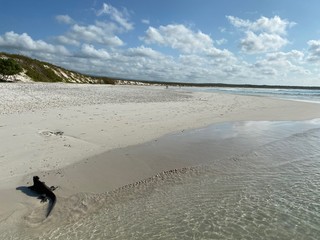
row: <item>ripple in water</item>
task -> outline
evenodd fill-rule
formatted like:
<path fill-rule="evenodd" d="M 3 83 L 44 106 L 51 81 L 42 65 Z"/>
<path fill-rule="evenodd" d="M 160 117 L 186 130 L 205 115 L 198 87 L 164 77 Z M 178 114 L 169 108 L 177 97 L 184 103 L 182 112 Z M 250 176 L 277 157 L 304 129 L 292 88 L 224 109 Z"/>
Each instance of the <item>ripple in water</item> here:
<path fill-rule="evenodd" d="M 80 194 L 70 199 L 61 200 L 57 206 L 57 214 L 50 221 L 30 230 L 25 225 L 19 233 L 10 233 L 12 238 L 18 239 L 23 233 L 24 239 L 206 239 L 319 239 L 320 229 L 320 124 L 311 123 L 309 127 L 299 132 L 294 124 L 290 124 L 292 132 L 283 137 L 273 139 L 244 153 L 220 160 L 206 166 L 192 168 L 174 172 L 166 172 L 146 180 L 109 193 L 96 195 Z M 277 130 L 271 122 L 269 127 L 264 131 Z M 39 235 L 40 229 L 46 233 Z M 282 128 L 281 124 L 277 126 Z"/>

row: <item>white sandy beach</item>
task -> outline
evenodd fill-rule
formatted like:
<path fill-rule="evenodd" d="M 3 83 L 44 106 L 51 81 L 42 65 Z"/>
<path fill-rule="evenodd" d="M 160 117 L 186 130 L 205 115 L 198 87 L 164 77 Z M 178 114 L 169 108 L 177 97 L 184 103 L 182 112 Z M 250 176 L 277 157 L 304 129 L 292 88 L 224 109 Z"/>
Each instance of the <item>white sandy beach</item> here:
<path fill-rule="evenodd" d="M 59 185 L 56 195 L 66 197 L 78 192 L 105 192 L 162 171 L 182 166 L 179 161 L 162 164 L 149 163 L 147 159 L 126 161 L 120 159 L 98 164 L 94 161 L 87 163 L 87 170 L 69 167 L 82 161 L 89 161 L 93 157 L 112 149 L 121 148 L 146 142 L 156 139 L 166 134 L 206 126 L 213 123 L 232 121 L 255 120 L 306 120 L 320 117 L 320 104 L 316 104 L 273 99 L 265 97 L 258 97 L 196 92 L 182 92 L 177 89 L 160 87 L 59 84 L 27 83 L 17 83 L 13 84 L 0 84 L 0 134 L 1 138 L 0 151 L 0 221 L 12 221 L 35 207 L 35 200 L 16 190 L 17 187 L 31 184 L 32 176 L 36 174 L 49 185 Z"/>

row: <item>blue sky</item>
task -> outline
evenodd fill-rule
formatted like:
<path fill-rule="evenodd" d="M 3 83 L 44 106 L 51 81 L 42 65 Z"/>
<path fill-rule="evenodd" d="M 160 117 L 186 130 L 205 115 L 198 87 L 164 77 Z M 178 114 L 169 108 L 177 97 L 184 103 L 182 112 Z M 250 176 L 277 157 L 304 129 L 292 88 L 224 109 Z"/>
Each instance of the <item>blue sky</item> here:
<path fill-rule="evenodd" d="M 292 85 L 320 85 L 320 28 L 319 17 L 320 1 L 314 0 L 303 1 L 295 0 L 228 0 L 221 1 L 207 0 L 94 0 L 88 1 L 71 0 L 39 1 L 0 0 L 2 11 L 0 17 L 0 51 L 22 54 L 88 74 L 136 79 L 170 81 L 240 83 Z"/>

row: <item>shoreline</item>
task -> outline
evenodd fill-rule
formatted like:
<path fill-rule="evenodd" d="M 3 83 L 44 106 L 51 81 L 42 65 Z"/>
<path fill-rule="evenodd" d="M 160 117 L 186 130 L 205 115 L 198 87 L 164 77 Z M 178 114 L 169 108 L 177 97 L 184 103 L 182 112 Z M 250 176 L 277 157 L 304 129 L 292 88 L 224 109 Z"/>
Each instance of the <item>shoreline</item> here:
<path fill-rule="evenodd" d="M 164 135 L 207 126 L 216 123 L 240 121 L 277 121 L 290 120 L 294 121 L 314 119 L 320 117 L 320 105 L 316 104 L 286 100 L 281 100 L 264 97 L 245 96 L 217 93 L 182 92 L 158 87 L 108 86 L 49 84 L 35 84 L 22 86 L 18 84 L 12 88 L 6 89 L 1 97 L 0 134 L 5 141 L 0 146 L 1 179 L 0 189 L 1 195 L 0 220 L 20 209 L 26 210 L 26 205 L 34 206 L 35 200 L 14 189 L 20 186 L 24 186 L 31 181 L 31 176 L 36 173 L 49 185 L 60 185 L 57 195 L 66 196 L 83 191 L 98 192 L 99 186 L 95 188 L 98 181 L 108 182 L 102 192 L 145 177 L 156 172 L 160 172 L 167 168 L 184 165 L 178 159 L 171 166 L 169 161 L 159 165 L 146 159 L 138 160 L 132 158 L 130 162 L 120 159 L 124 148 L 156 140 Z M 100 156 L 115 149 L 117 153 L 112 161 L 105 163 L 97 164 Z M 81 165 L 85 161 L 90 164 L 90 168 L 81 168 L 89 170 L 80 174 L 71 169 L 77 164 Z M 88 181 L 88 175 L 105 168 L 105 175 L 101 174 Z M 19 87 L 21 92 L 16 92 Z M 130 176 L 130 171 L 135 172 Z"/>

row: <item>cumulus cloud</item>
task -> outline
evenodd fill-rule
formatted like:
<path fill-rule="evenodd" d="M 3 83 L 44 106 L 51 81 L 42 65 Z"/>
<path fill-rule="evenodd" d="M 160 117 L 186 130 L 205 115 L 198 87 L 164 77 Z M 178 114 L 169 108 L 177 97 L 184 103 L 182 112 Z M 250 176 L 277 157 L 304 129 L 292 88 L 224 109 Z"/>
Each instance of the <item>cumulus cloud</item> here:
<path fill-rule="evenodd" d="M 311 72 L 304 67 L 304 53 L 297 50 L 293 50 L 289 52 L 282 52 L 268 53 L 265 58 L 258 61 L 253 65 L 254 69 L 263 75 L 272 75 L 276 76 L 286 77 L 293 73 L 296 74 L 303 74 L 307 75 Z"/>
<path fill-rule="evenodd" d="M 79 46 L 83 43 L 92 44 L 97 43 L 105 45 L 105 47 L 118 47 L 124 45 L 124 42 L 117 35 L 121 33 L 126 32 L 133 29 L 133 24 L 129 20 L 129 15 L 127 10 L 120 11 L 114 7 L 108 4 L 104 3 L 101 9 L 97 11 L 97 17 L 106 16 L 110 17 L 107 20 L 100 18 L 93 23 L 89 24 L 80 24 L 73 20 L 70 16 L 66 15 L 60 15 L 56 16 L 57 21 L 71 25 L 69 31 L 63 35 L 56 37 L 57 41 L 63 44 Z"/>
<path fill-rule="evenodd" d="M 285 19 L 281 19 L 279 16 L 275 16 L 272 18 L 268 18 L 263 16 L 257 20 L 253 22 L 248 20 L 244 20 L 233 16 L 227 16 L 227 18 L 231 24 L 238 28 L 241 28 L 245 30 L 249 30 L 255 32 L 265 32 L 277 34 L 285 35 L 287 31 L 287 28 L 293 26 L 297 23 L 291 22 Z"/>
<path fill-rule="evenodd" d="M 110 53 L 110 57 L 107 61 L 103 59 L 84 57 L 79 60 L 81 58 L 75 58 L 71 64 L 76 66 L 77 69 L 81 68 L 81 71 L 88 72 L 95 75 L 113 76 L 121 78 L 143 79 L 148 80 L 171 80 L 170 77 L 174 77 L 174 80 L 177 80 L 181 74 L 175 70 L 179 64 L 177 63 L 169 56 L 164 55 L 148 47 L 140 46 L 140 47 L 125 49 L 116 49 L 118 50 Z M 174 74 L 178 73 L 178 75 Z"/>
<path fill-rule="evenodd" d="M 295 22 L 290 22 L 286 19 L 282 19 L 278 16 L 271 18 L 262 17 L 255 21 L 244 20 L 233 16 L 227 16 L 227 18 L 232 25 L 241 31 L 245 33 L 245 37 L 240 40 L 240 45 L 243 52 L 250 53 L 263 53 L 273 51 L 277 51 L 289 43 L 286 37 L 287 29 L 295 25 Z"/>
<path fill-rule="evenodd" d="M 133 57 L 145 57 L 155 59 L 159 59 L 164 58 L 164 55 L 161 53 L 150 48 L 143 46 L 139 46 L 141 47 L 133 48 L 129 48 L 125 54 L 125 55 Z"/>
<path fill-rule="evenodd" d="M 165 26 L 160 26 L 159 28 L 149 27 L 146 32 L 146 35 L 142 39 L 145 43 L 150 44 L 154 43 L 157 44 L 170 47 L 174 49 L 177 49 L 183 52 L 187 53 L 191 53 L 200 51 L 204 51 L 211 48 L 213 44 L 212 39 L 207 35 L 201 32 L 202 31 L 195 32 L 181 24 L 172 24 Z"/>
<path fill-rule="evenodd" d="M 234 58 L 233 54 L 229 51 L 225 49 L 219 49 L 213 46 L 214 42 L 209 35 L 205 34 L 200 31 L 194 31 L 181 24 L 172 24 L 165 26 L 160 26 L 159 28 L 155 28 L 150 26 L 147 30 L 145 36 L 141 38 L 146 44 L 156 44 L 173 48 L 179 50 L 183 54 L 188 54 L 199 55 L 203 59 L 207 61 L 232 61 Z M 220 43 L 224 42 L 223 39 Z"/>
<path fill-rule="evenodd" d="M 80 42 L 74 38 L 66 36 L 59 36 L 55 38 L 57 39 L 56 40 L 60 43 L 64 45 L 70 45 L 79 46 L 80 44 Z"/>
<path fill-rule="evenodd" d="M 314 62 L 320 62 L 320 40 L 311 40 L 309 41 L 308 42 L 309 47 L 308 52 L 309 54 L 307 59 L 309 60 L 307 61 Z"/>
<path fill-rule="evenodd" d="M 82 25 L 76 24 L 72 25 L 69 31 L 64 35 L 56 37 L 61 44 L 65 44 L 79 46 L 83 42 L 90 44 L 95 43 L 103 44 L 107 47 L 116 47 L 124 45 L 123 41 L 119 37 L 114 34 L 114 31 L 116 31 L 116 27 L 111 23 L 97 22 L 95 24 L 87 25 Z"/>
<path fill-rule="evenodd" d="M 87 44 L 83 44 L 80 51 L 81 52 L 80 56 L 83 57 L 95 58 L 104 59 L 108 59 L 110 58 L 110 54 L 104 49 L 97 49 L 92 45 Z"/>
<path fill-rule="evenodd" d="M 285 52 L 278 52 L 270 53 L 266 54 L 267 60 L 270 61 L 276 61 L 280 59 L 283 60 L 298 61 L 300 62 L 304 60 L 304 58 L 305 54 L 303 52 L 296 50 L 291 50 L 293 51 Z"/>
<path fill-rule="evenodd" d="M 95 25 L 91 25 L 83 26 L 76 24 L 72 27 L 71 32 L 67 35 L 72 39 L 85 41 L 90 43 L 92 42 L 96 42 L 102 44 L 104 44 L 110 46 L 119 46 L 123 45 L 123 43 L 121 39 L 115 35 L 113 34 L 112 30 L 113 26 L 102 23 L 97 22 Z"/>
<path fill-rule="evenodd" d="M 133 29 L 133 22 L 132 24 L 129 20 L 129 14 L 128 12 L 124 7 L 123 11 L 120 11 L 116 8 L 106 3 L 104 3 L 102 7 L 103 8 L 99 10 L 97 14 L 98 16 L 105 15 L 109 16 L 111 19 L 117 23 L 126 30 L 128 31 Z"/>
<path fill-rule="evenodd" d="M 68 15 L 58 15 L 57 17 L 56 15 L 56 20 L 60 23 L 69 24 L 73 24 L 74 22 L 74 20 Z"/>
<path fill-rule="evenodd" d="M 223 50 L 216 48 L 213 47 L 209 49 L 206 52 L 206 56 L 210 57 L 223 59 L 230 60 L 234 58 L 234 56 L 229 50 L 223 49 Z"/>
<path fill-rule="evenodd" d="M 42 40 L 33 40 L 27 33 L 19 34 L 16 33 L 12 31 L 4 34 L 5 35 L 0 36 L 0 47 L 10 50 L 32 51 L 40 53 L 47 53 L 56 54 L 69 55 L 69 51 L 63 46 L 58 45 L 58 46 L 53 45 L 49 44 Z"/>
<path fill-rule="evenodd" d="M 118 50 L 112 54 L 110 61 L 108 61 L 108 70 L 113 69 L 116 74 L 120 76 L 126 74 L 133 78 L 140 78 L 171 81 L 204 81 L 209 78 L 212 80 L 224 79 L 227 81 L 228 76 L 236 77 L 236 73 L 241 67 L 236 65 L 237 60 L 231 52 L 225 49 L 219 49 L 214 47 L 214 42 L 209 35 L 204 34 L 200 31 L 194 31 L 181 24 L 172 24 L 165 26 L 161 26 L 157 28 L 150 26 L 147 30 L 145 36 L 140 39 L 150 45 L 154 44 L 169 47 L 180 51 L 180 55 L 176 57 L 159 52 L 150 47 L 141 46 L 120 51 Z M 120 66 L 115 69 L 115 65 Z"/>
<path fill-rule="evenodd" d="M 275 51 L 280 49 L 288 43 L 288 40 L 276 34 L 266 33 L 255 34 L 254 32 L 248 31 L 244 39 L 241 39 L 241 48 L 244 52 L 249 53 L 262 53 L 270 51 Z"/>

